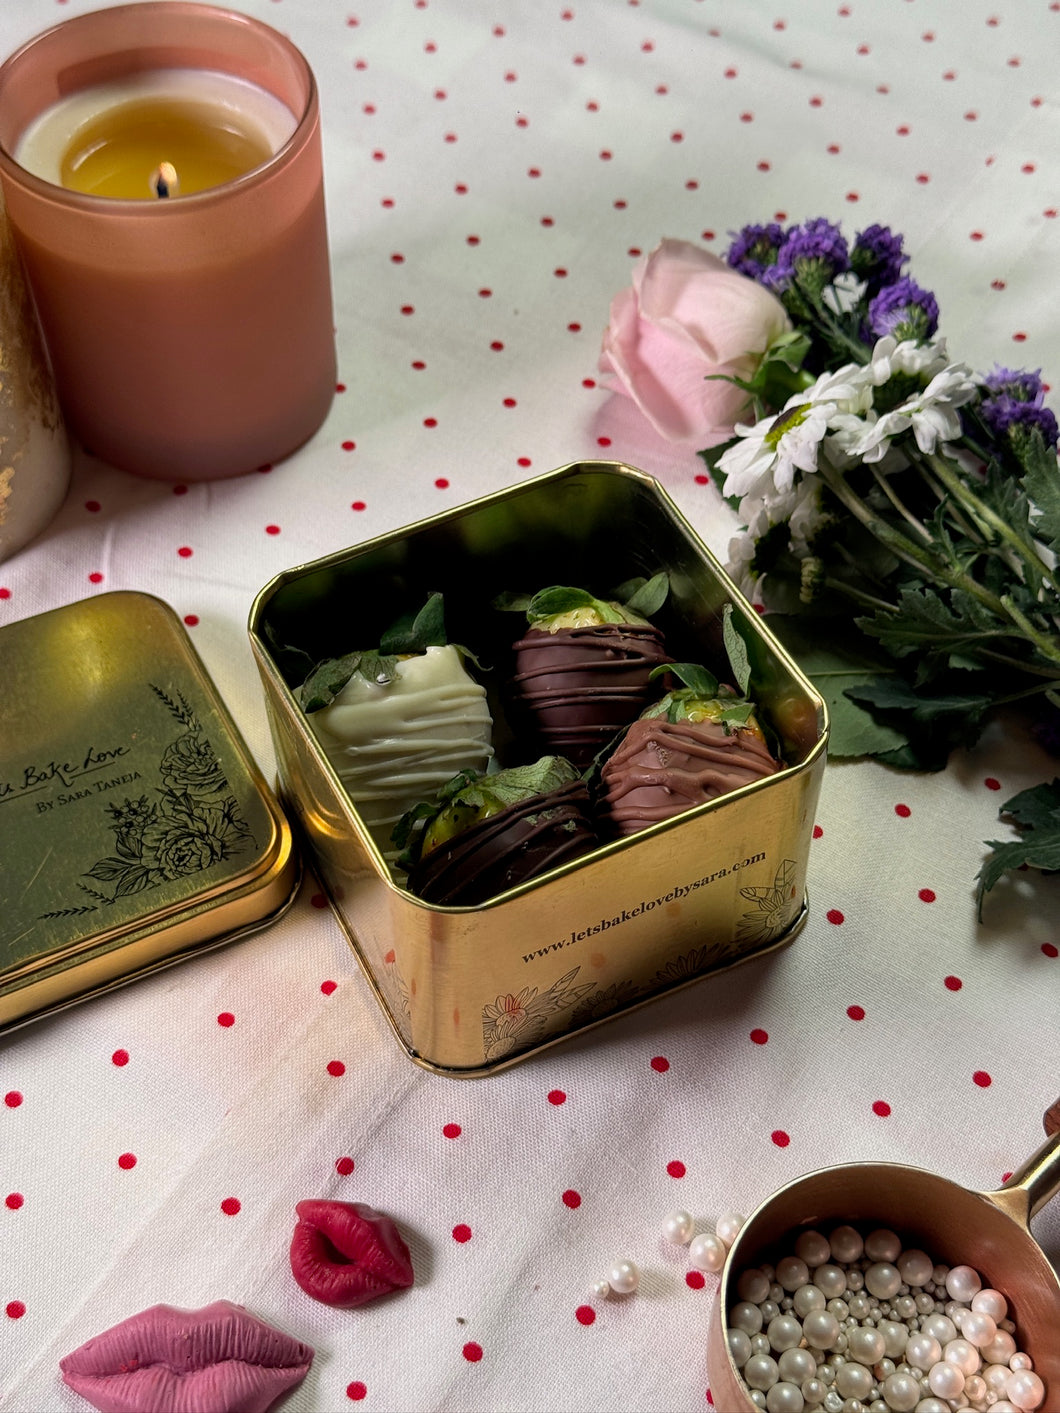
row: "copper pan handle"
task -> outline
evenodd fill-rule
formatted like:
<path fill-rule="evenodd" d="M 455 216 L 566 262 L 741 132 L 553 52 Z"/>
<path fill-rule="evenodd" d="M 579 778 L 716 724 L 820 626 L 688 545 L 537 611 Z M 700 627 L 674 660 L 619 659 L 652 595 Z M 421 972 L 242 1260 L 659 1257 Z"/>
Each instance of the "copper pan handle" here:
<path fill-rule="evenodd" d="M 982 1194 L 1026 1229 L 1030 1220 L 1060 1189 L 1060 1099 L 1045 1112 L 1043 1123 L 1048 1138 L 1044 1144 L 1013 1172 L 1000 1191 Z"/>

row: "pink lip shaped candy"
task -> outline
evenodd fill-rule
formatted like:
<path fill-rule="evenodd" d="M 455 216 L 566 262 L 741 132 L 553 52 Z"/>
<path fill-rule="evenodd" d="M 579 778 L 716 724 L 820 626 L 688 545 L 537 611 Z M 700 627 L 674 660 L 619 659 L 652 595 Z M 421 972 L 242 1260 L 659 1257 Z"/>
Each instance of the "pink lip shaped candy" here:
<path fill-rule="evenodd" d="M 65 1384 L 103 1413 L 266 1413 L 276 1400 L 306 1377 L 314 1351 L 251 1314 L 241 1306 L 222 1300 L 195 1311 L 160 1304 L 141 1312 L 93 1338 L 59 1362 Z"/>
<path fill-rule="evenodd" d="M 414 1274 L 409 1251 L 393 1220 L 365 1204 L 322 1200 L 306 1200 L 296 1204 L 297 1221 L 290 1249 L 291 1271 L 302 1290 L 316 1300 L 339 1308 L 352 1309 L 397 1289 L 413 1286 Z"/>

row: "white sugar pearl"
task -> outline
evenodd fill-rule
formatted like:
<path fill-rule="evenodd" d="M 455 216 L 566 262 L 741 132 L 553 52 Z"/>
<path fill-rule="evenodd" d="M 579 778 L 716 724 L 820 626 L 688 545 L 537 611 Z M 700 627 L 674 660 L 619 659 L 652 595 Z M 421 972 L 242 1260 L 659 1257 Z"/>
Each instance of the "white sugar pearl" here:
<path fill-rule="evenodd" d="M 935 1395 L 948 1400 L 956 1400 L 963 1391 L 965 1383 L 965 1373 L 954 1362 L 942 1361 L 932 1366 L 927 1375 L 930 1389 Z"/>
<path fill-rule="evenodd" d="M 982 1281 L 977 1271 L 966 1265 L 952 1267 L 946 1277 L 945 1285 L 948 1294 L 954 1299 L 967 1304 L 982 1287 Z"/>
<path fill-rule="evenodd" d="M 806 1315 L 803 1324 L 803 1332 L 808 1344 L 817 1349 L 832 1349 L 840 1333 L 839 1321 L 828 1310 L 815 1310 Z"/>
<path fill-rule="evenodd" d="M 897 1267 L 886 1261 L 876 1261 L 865 1270 L 865 1284 L 870 1293 L 881 1299 L 890 1299 L 896 1295 L 902 1283 L 902 1278 Z"/>
<path fill-rule="evenodd" d="M 1011 1372 L 1006 1364 L 996 1363 L 991 1363 L 983 1366 L 981 1372 L 988 1389 L 996 1396 L 1003 1395 L 1007 1387 L 1008 1380 Z"/>
<path fill-rule="evenodd" d="M 697 1269 L 715 1273 L 720 1272 L 724 1265 L 727 1254 L 727 1246 L 713 1233 L 699 1233 L 692 1239 L 688 1249 L 689 1262 Z"/>
<path fill-rule="evenodd" d="M 776 1270 L 777 1280 L 785 1291 L 792 1292 L 809 1282 L 809 1269 L 806 1262 L 797 1256 L 789 1256 L 778 1260 Z"/>
<path fill-rule="evenodd" d="M 593 1294 L 597 1299 L 603 1299 L 611 1294 L 611 1287 L 609 1283 L 606 1279 L 602 1279 L 595 1282 L 592 1288 Z"/>
<path fill-rule="evenodd" d="M 731 1246 L 746 1220 L 743 1215 L 733 1212 L 722 1214 L 715 1223 L 715 1230 L 718 1236 L 727 1246 Z"/>
<path fill-rule="evenodd" d="M 915 1413 L 951 1413 L 951 1406 L 948 1402 L 933 1396 L 928 1396 L 916 1404 Z"/>
<path fill-rule="evenodd" d="M 988 1390 L 984 1379 L 977 1373 L 967 1378 L 965 1383 L 964 1396 L 973 1404 L 985 1402 Z"/>
<path fill-rule="evenodd" d="M 991 1406 L 991 1413 L 1020 1413 L 1016 1406 L 1007 1399 L 1000 1399 Z"/>
<path fill-rule="evenodd" d="M 741 1329 L 750 1336 L 756 1335 L 761 1331 L 764 1322 L 762 1313 L 757 1304 L 746 1301 L 741 1301 L 734 1305 L 729 1314 L 729 1323 L 732 1328 Z"/>
<path fill-rule="evenodd" d="M 816 1230 L 811 1229 L 801 1233 L 795 1243 L 795 1254 L 806 1263 L 808 1267 L 814 1268 L 828 1261 L 832 1253 L 829 1241 L 822 1233 Z"/>
<path fill-rule="evenodd" d="M 750 1337 L 743 1330 L 735 1329 L 729 1329 L 727 1336 L 727 1341 L 730 1358 L 737 1369 L 741 1369 L 751 1356 L 752 1352 Z"/>
<path fill-rule="evenodd" d="M 960 1333 L 969 1343 L 978 1348 L 989 1345 L 996 1336 L 997 1328 L 995 1320 L 985 1313 L 969 1310 L 962 1315 L 959 1321 Z"/>
<path fill-rule="evenodd" d="M 844 1401 L 840 1395 L 836 1393 L 834 1389 L 830 1389 L 826 1395 L 823 1406 L 824 1413 L 843 1413 Z"/>
<path fill-rule="evenodd" d="M 792 1316 L 784 1315 L 779 1315 L 770 1321 L 768 1328 L 766 1332 L 773 1350 L 779 1352 L 796 1348 L 800 1343 L 803 1336 L 803 1330 L 799 1321 Z"/>
<path fill-rule="evenodd" d="M 868 1396 L 874 1384 L 873 1376 L 870 1370 L 857 1361 L 848 1361 L 837 1369 L 835 1384 L 836 1389 L 844 1398 L 855 1399 L 863 1399 Z"/>
<path fill-rule="evenodd" d="M 1007 1365 L 1012 1356 L 1016 1353 L 1017 1348 L 1014 1337 L 1006 1331 L 999 1328 L 993 1340 L 981 1350 L 983 1360 L 989 1363 Z"/>
<path fill-rule="evenodd" d="M 635 1264 L 628 1260 L 621 1260 L 614 1263 L 608 1272 L 607 1279 L 612 1289 L 619 1294 L 629 1294 L 635 1292 L 639 1284 L 639 1272 Z"/>
<path fill-rule="evenodd" d="M 943 1347 L 943 1360 L 959 1368 L 965 1376 L 978 1372 L 980 1367 L 980 1357 L 978 1351 L 966 1340 L 959 1338 L 948 1342 Z"/>
<path fill-rule="evenodd" d="M 877 1327 L 884 1338 L 887 1358 L 898 1359 L 903 1356 L 910 1333 L 906 1325 L 890 1320 L 882 1320 Z"/>
<path fill-rule="evenodd" d="M 902 1251 L 901 1241 L 895 1232 L 886 1228 L 879 1228 L 869 1233 L 864 1242 L 864 1253 L 871 1261 L 895 1262 Z"/>
<path fill-rule="evenodd" d="M 814 1283 L 824 1294 L 827 1300 L 840 1296 L 845 1292 L 847 1285 L 846 1273 L 840 1266 L 829 1263 L 816 1268 L 814 1275 Z"/>
<path fill-rule="evenodd" d="M 1018 1351 L 1009 1359 L 1009 1367 L 1013 1370 L 1033 1369 L 1033 1361 L 1030 1355 L 1023 1352 Z"/>
<path fill-rule="evenodd" d="M 921 1331 L 929 1334 L 935 1338 L 943 1345 L 956 1337 L 957 1331 L 955 1324 L 947 1316 L 938 1313 L 925 1317 L 921 1324 Z M 1013 1342 L 1013 1349 L 1009 1353 L 1014 1352 L 1015 1346 Z"/>
<path fill-rule="evenodd" d="M 971 1303 L 972 1310 L 990 1315 L 996 1321 L 1000 1321 L 1006 1316 L 1008 1309 L 1008 1304 L 1004 1294 L 992 1288 L 984 1288 L 972 1296 Z"/>
<path fill-rule="evenodd" d="M 942 1359 L 942 1347 L 937 1339 L 921 1331 L 911 1336 L 908 1341 L 904 1354 L 905 1362 L 925 1372 Z"/>
<path fill-rule="evenodd" d="M 800 1287 L 793 1295 L 793 1308 L 796 1314 L 801 1318 L 813 1310 L 825 1308 L 827 1302 L 824 1293 L 815 1285 L 810 1284 Z"/>
<path fill-rule="evenodd" d="M 886 1348 L 884 1337 L 877 1329 L 870 1327 L 860 1327 L 848 1332 L 848 1353 L 850 1357 L 864 1364 L 872 1366 L 884 1357 Z"/>
<path fill-rule="evenodd" d="M 920 1249 L 911 1248 L 904 1251 L 898 1256 L 896 1264 L 904 1282 L 911 1286 L 922 1287 L 930 1281 L 933 1268 L 933 1259 Z"/>
<path fill-rule="evenodd" d="M 815 1407 L 823 1403 L 827 1393 L 827 1387 L 819 1378 L 813 1377 L 804 1382 L 801 1387 L 805 1402 L 809 1407 Z"/>
<path fill-rule="evenodd" d="M 780 1381 L 769 1389 L 766 1396 L 766 1405 L 767 1413 L 803 1413 L 805 1406 L 805 1400 L 799 1385 L 789 1381 Z"/>
<path fill-rule="evenodd" d="M 663 1220 L 663 1233 L 667 1240 L 675 1244 L 687 1245 L 694 1235 L 694 1219 L 690 1213 L 682 1209 L 678 1209 L 669 1213 Z"/>
<path fill-rule="evenodd" d="M 921 1397 L 921 1390 L 919 1380 L 908 1374 L 896 1372 L 884 1380 L 881 1391 L 887 1407 L 897 1413 L 912 1413 Z"/>
<path fill-rule="evenodd" d="M 767 1335 L 763 1333 L 759 1333 L 750 1337 L 752 1354 L 756 1353 L 771 1354 L 771 1346 Z"/>
<path fill-rule="evenodd" d="M 801 1386 L 807 1380 L 813 1378 L 816 1372 L 816 1359 L 808 1349 L 795 1347 L 786 1350 L 781 1353 L 778 1360 L 778 1367 L 781 1380 L 792 1382 Z"/>
<path fill-rule="evenodd" d="M 1012 1375 L 1008 1382 L 1006 1393 L 1008 1400 L 1021 1410 L 1033 1410 L 1039 1407 L 1045 1395 L 1045 1388 L 1040 1376 L 1028 1369 L 1021 1369 Z"/>
<path fill-rule="evenodd" d="M 829 1238 L 830 1247 L 832 1258 L 837 1261 L 851 1262 L 859 1260 L 864 1250 L 864 1242 L 860 1233 L 850 1225 L 843 1225 L 834 1229 Z"/>
<path fill-rule="evenodd" d="M 778 1380 L 779 1374 L 777 1363 L 771 1356 L 763 1354 L 756 1354 L 749 1359 L 743 1369 L 743 1377 L 748 1386 L 753 1389 L 769 1390 Z"/>
<path fill-rule="evenodd" d="M 736 1289 L 740 1300 L 747 1301 L 757 1304 L 768 1297 L 770 1283 L 762 1270 L 757 1268 L 751 1268 L 742 1272 L 738 1279 Z"/>

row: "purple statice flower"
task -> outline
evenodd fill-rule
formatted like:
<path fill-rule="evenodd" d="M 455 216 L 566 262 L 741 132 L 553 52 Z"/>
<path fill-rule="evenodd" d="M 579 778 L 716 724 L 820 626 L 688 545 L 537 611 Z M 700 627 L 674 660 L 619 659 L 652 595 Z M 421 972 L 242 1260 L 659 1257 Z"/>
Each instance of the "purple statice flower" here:
<path fill-rule="evenodd" d="M 884 288 L 869 302 L 868 321 L 870 332 L 878 338 L 892 335 L 899 340 L 912 339 L 922 342 L 931 337 L 938 328 L 939 307 L 933 295 L 919 286 L 909 277 L 902 277 Z"/>
<path fill-rule="evenodd" d="M 894 234 L 889 227 L 874 224 L 857 234 L 850 255 L 850 267 L 858 277 L 864 281 L 870 298 L 886 286 L 896 283 L 901 277 L 902 266 L 908 262 L 909 257 L 904 253 L 901 235 Z"/>
<path fill-rule="evenodd" d="M 996 365 L 994 371 L 982 379 L 982 383 L 989 397 L 1007 397 L 1017 402 L 1042 404 L 1044 397 L 1044 389 L 1040 369 L 1033 372 L 1025 370 L 1013 370 Z"/>
<path fill-rule="evenodd" d="M 1007 394 L 1001 394 L 996 397 L 985 399 L 980 406 L 980 414 L 996 438 L 1007 436 L 1012 440 L 1018 440 L 1023 433 L 1029 433 L 1037 427 L 1047 447 L 1057 447 L 1059 430 L 1056 415 L 1039 400 L 1021 401 Z"/>
<path fill-rule="evenodd" d="M 779 250 L 776 264 L 765 272 L 765 282 L 772 288 L 780 290 L 787 288 L 793 283 L 801 283 L 811 287 L 817 293 L 837 275 L 849 269 L 850 265 L 848 245 L 838 226 L 822 218 L 814 218 L 790 230 Z"/>
<path fill-rule="evenodd" d="M 761 281 L 767 270 L 776 263 L 778 251 L 785 239 L 785 230 L 777 222 L 763 225 L 757 224 L 746 225 L 735 234 L 727 254 L 727 262 L 733 268 L 757 280 Z"/>

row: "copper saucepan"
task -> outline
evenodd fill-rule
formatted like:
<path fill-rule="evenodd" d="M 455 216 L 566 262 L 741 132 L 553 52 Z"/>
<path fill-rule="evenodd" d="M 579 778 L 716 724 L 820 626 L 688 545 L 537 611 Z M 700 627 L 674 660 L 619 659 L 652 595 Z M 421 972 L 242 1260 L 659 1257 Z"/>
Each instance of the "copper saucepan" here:
<path fill-rule="evenodd" d="M 711 1394 L 717 1413 L 760 1413 L 744 1390 L 728 1352 L 728 1312 L 737 1299 L 736 1284 L 741 1271 L 791 1252 L 800 1230 L 847 1223 L 894 1228 L 908 1246 L 920 1246 L 942 1263 L 973 1265 L 986 1283 L 1007 1296 L 1020 1350 L 1032 1355 L 1035 1369 L 1046 1385 L 1047 1399 L 1040 1413 L 1060 1409 L 1060 1278 L 1029 1232 L 1029 1221 L 1060 1188 L 1060 1102 L 1045 1115 L 1048 1139 L 997 1191 L 978 1193 L 926 1170 L 898 1164 L 869 1162 L 839 1165 L 798 1178 L 770 1196 L 747 1219 L 727 1256 L 709 1327 L 707 1361 Z"/>

